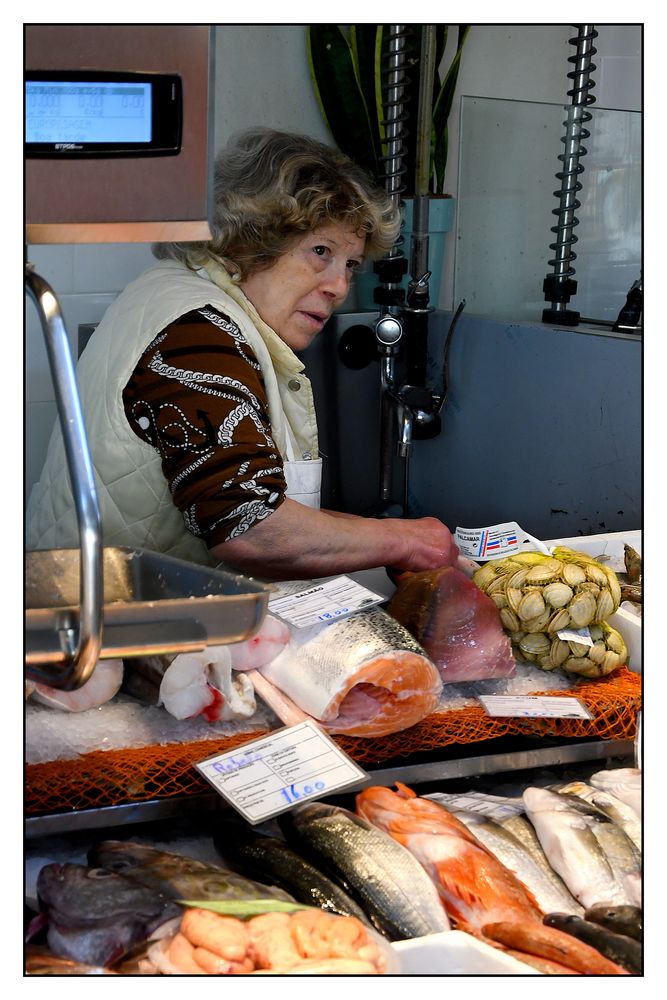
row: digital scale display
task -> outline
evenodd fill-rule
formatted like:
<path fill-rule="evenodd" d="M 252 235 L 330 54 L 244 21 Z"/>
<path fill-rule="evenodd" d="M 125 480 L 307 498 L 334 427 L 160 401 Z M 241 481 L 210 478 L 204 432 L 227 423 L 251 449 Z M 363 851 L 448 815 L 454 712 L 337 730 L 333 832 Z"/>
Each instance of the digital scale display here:
<path fill-rule="evenodd" d="M 125 72 L 40 71 L 26 73 L 25 92 L 25 139 L 27 156 L 67 157 L 71 156 L 158 155 L 176 154 L 180 151 L 182 106 L 180 77 L 174 75 Z"/>
<path fill-rule="evenodd" d="M 152 137 L 152 87 L 150 83 L 84 83 L 52 81 L 26 81 L 26 142 L 31 143 L 149 143 Z"/>

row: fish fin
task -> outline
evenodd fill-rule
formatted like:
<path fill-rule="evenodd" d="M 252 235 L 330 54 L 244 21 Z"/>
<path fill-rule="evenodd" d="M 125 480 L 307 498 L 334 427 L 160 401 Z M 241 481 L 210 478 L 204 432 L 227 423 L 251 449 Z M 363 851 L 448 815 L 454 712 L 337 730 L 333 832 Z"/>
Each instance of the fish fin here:
<path fill-rule="evenodd" d="M 396 780 L 395 785 L 397 790 L 397 794 L 401 797 L 405 799 L 417 798 L 418 797 L 416 792 L 401 782 Z"/>

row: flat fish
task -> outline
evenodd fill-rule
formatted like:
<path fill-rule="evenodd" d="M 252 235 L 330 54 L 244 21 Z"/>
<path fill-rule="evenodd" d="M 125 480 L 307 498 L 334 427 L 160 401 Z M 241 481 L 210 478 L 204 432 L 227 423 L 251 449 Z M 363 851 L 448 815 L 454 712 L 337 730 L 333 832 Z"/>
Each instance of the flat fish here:
<path fill-rule="evenodd" d="M 278 820 L 290 843 L 302 850 L 357 900 L 379 931 L 392 940 L 418 937 L 451 929 L 450 924 L 435 887 L 419 863 L 408 850 L 365 819 L 343 808 L 322 803 L 306 803 Z"/>
<path fill-rule="evenodd" d="M 318 721 L 331 733 L 368 737 L 381 736 L 406 729 L 420 721 L 437 707 L 442 687 L 439 673 L 421 646 L 406 629 L 382 609 L 375 608 L 326 625 L 292 630 L 290 642 L 281 653 L 268 664 L 260 668 L 259 673 L 303 711 Z"/>
<path fill-rule="evenodd" d="M 387 610 L 419 641 L 436 665 L 445 684 L 514 676 L 516 667 L 510 640 L 501 622 L 498 609 L 491 598 L 480 590 L 466 575 L 451 566 L 403 576 Z"/>

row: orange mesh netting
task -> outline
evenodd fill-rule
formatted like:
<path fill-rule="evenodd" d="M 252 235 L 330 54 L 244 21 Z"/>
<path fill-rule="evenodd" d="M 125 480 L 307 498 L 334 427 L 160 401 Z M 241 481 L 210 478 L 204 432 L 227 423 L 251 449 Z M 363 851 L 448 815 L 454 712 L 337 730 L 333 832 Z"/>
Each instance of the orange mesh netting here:
<path fill-rule="evenodd" d="M 267 735 L 267 731 L 255 731 L 211 740 L 91 752 L 74 759 L 27 765 L 25 805 L 27 813 L 47 813 L 67 809 L 80 810 L 209 792 L 211 787 L 194 768 L 195 763 Z M 581 679 L 568 693 L 577 697 L 590 712 L 592 719 L 530 719 L 489 717 L 480 705 L 470 705 L 457 710 L 435 712 L 410 729 L 380 738 L 370 739 L 340 735 L 334 738 L 340 747 L 362 766 L 457 744 L 467 744 L 513 735 L 540 735 L 570 738 L 632 739 L 636 731 L 636 716 L 641 704 L 641 677 L 622 666 L 605 677 L 592 680 Z M 535 695 L 563 696 L 563 689 L 534 692 Z"/>

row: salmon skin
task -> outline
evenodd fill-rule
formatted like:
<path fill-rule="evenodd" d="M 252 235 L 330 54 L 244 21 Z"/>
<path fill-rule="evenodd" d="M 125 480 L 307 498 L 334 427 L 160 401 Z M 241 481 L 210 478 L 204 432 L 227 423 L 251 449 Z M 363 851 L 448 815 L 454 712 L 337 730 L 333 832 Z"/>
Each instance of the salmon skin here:
<path fill-rule="evenodd" d="M 397 792 L 378 786 L 368 787 L 356 796 L 357 813 L 410 850 L 434 882 L 447 912 L 457 927 L 493 944 L 553 961 L 576 971 L 597 974 L 627 974 L 625 970 L 583 942 L 557 929 L 543 926 L 543 915 L 532 894 L 471 832 L 468 828 L 443 806 L 431 800 L 419 797 L 405 785 L 397 783 Z"/>
<path fill-rule="evenodd" d="M 302 710 L 320 722 L 329 732 L 368 737 L 381 736 L 406 729 L 420 721 L 437 707 L 442 687 L 438 671 L 421 646 L 408 631 L 382 609 L 375 608 L 323 626 L 292 630 L 290 642 L 276 658 L 259 670 L 262 676 L 291 699 Z"/>
<path fill-rule="evenodd" d="M 510 640 L 500 620 L 498 609 L 491 598 L 484 593 L 461 571 L 453 567 L 441 568 L 408 575 L 402 578 L 388 608 L 389 613 L 408 629 L 421 645 L 437 667 L 445 684 L 513 676 L 516 666 Z"/>

